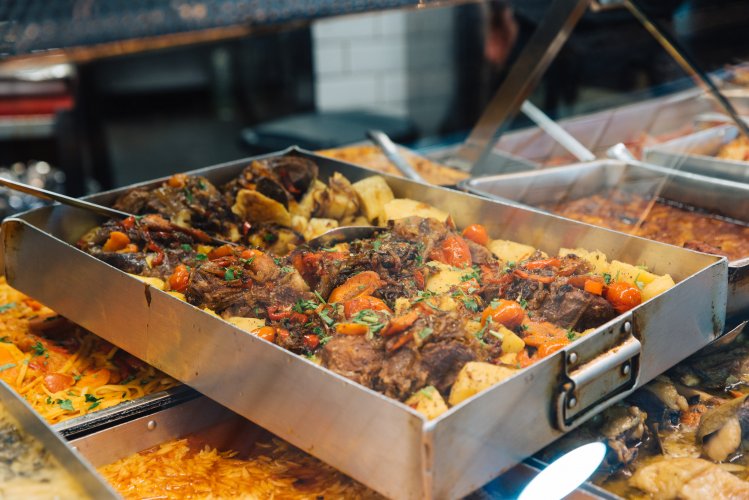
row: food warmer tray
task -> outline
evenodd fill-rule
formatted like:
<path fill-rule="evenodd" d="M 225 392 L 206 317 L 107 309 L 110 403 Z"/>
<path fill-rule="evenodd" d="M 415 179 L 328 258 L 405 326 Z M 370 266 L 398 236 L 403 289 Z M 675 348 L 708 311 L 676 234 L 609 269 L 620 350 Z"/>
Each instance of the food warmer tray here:
<path fill-rule="evenodd" d="M 56 431 L 63 435 L 67 440 L 94 432 L 100 429 L 114 425 L 121 421 L 143 415 L 147 415 L 176 403 L 188 400 L 200 396 L 197 392 L 184 385 L 179 385 L 172 388 L 154 393 L 140 398 L 121 403 L 112 407 L 93 412 L 60 422 L 51 426 Z"/>
<path fill-rule="evenodd" d="M 708 129 L 644 149 L 644 158 L 646 162 L 669 168 L 745 183 L 749 183 L 749 162 L 737 160 L 720 159 L 715 156 L 721 147 L 739 137 L 738 128 L 732 125 L 726 125 Z M 742 213 L 747 214 L 746 210 Z"/>
<path fill-rule="evenodd" d="M 577 164 L 535 172 L 468 179 L 460 183 L 460 187 L 468 192 L 519 206 L 538 207 L 542 205 L 591 195 L 612 187 L 634 188 L 650 192 L 663 182 L 661 197 L 710 211 L 717 211 L 726 216 L 749 223 L 749 185 L 666 169 L 635 162 L 629 164 L 614 160 L 599 160 L 593 162 Z M 749 313 L 749 256 L 729 263 L 727 315 L 730 319 L 744 317 Z"/>
<path fill-rule="evenodd" d="M 406 405 L 375 392 L 233 326 L 88 255 L 70 244 L 99 221 L 88 213 L 62 206 L 43 207 L 6 220 L 2 228 L 4 268 L 9 284 L 41 300 L 74 321 L 379 492 L 394 498 L 456 498 L 475 490 L 716 338 L 724 329 L 727 271 L 727 259 L 701 254 L 454 191 L 383 175 L 397 197 L 409 197 L 451 211 L 459 227 L 480 221 L 492 235 L 555 252 L 562 246 L 598 249 L 619 260 L 649 264 L 655 272 L 670 273 L 678 284 L 667 292 L 629 311 L 507 380 L 459 404 L 431 422 Z M 376 172 L 292 148 L 270 156 L 299 155 L 317 162 L 323 180 L 337 170 L 354 182 Z M 193 171 L 220 185 L 239 174 L 249 159 Z M 92 197 L 97 202 L 110 203 L 127 188 Z M 37 273 L 39 265 L 44 262 L 45 273 Z"/>
<path fill-rule="evenodd" d="M 642 141 L 645 136 L 656 138 L 665 134 L 675 133 L 691 123 L 694 117 L 702 113 L 715 111 L 715 106 L 709 101 L 699 97 L 704 94 L 699 89 L 693 88 L 658 98 L 561 120 L 556 122 L 598 157 L 605 157 L 608 149 L 618 143 L 634 143 Z M 526 161 L 532 164 L 542 165 L 553 159 L 569 159 L 566 164 L 578 162 L 565 149 L 538 127 L 531 127 L 502 134 L 493 150 L 492 155 L 504 155 Z M 431 149 L 427 148 L 418 150 L 430 159 L 445 163 L 460 147 Z M 502 173 L 512 173 L 503 169 Z M 533 170 L 529 167 L 523 170 Z"/>
<path fill-rule="evenodd" d="M 154 414 L 130 419 L 88 435 L 73 439 L 70 443 L 93 465 L 98 468 L 172 440 L 190 438 L 201 446 L 208 445 L 221 451 L 230 450 L 238 451 L 240 455 L 252 449 L 255 442 L 264 435 L 268 435 L 267 431 L 204 396 L 200 396 L 189 401 L 163 408 Z M 475 500 L 517 497 L 522 488 L 546 466 L 542 461 L 532 458 L 513 468 L 471 496 Z M 619 498 L 591 483 L 584 483 L 568 498 L 576 500 L 614 499 Z"/>
<path fill-rule="evenodd" d="M 119 497 L 84 459 L 80 454 L 46 424 L 42 418 L 18 395 L 4 382 L 0 380 L 0 407 L 4 408 L 16 422 L 21 430 L 42 446 L 86 493 L 93 499 L 115 499 Z"/>

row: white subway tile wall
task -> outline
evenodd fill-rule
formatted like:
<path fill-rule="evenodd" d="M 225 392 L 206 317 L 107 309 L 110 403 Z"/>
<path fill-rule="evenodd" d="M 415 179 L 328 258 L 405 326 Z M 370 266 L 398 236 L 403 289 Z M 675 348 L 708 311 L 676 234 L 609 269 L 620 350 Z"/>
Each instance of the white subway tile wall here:
<path fill-rule="evenodd" d="M 423 133 L 433 133 L 438 129 L 448 110 L 455 90 L 453 8 L 436 8 L 413 11 L 392 11 L 320 20 L 313 23 L 312 30 L 316 82 L 315 87 L 317 108 L 322 111 L 358 108 L 409 116 Z"/>

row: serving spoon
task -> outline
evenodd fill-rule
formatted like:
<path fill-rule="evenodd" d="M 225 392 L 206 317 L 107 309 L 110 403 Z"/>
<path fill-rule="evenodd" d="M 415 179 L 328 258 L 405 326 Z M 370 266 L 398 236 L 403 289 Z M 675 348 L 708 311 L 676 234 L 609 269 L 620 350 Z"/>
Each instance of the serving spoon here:
<path fill-rule="evenodd" d="M 9 179 L 0 177 L 0 184 L 10 189 L 34 196 L 41 199 L 49 201 L 55 201 L 65 205 L 70 206 L 110 218 L 117 219 L 125 219 L 131 217 L 136 217 L 135 215 L 88 201 L 72 197 Z M 214 237 L 200 230 L 191 230 L 190 234 L 203 242 L 221 246 L 227 244 L 231 244 L 230 242 Z"/>

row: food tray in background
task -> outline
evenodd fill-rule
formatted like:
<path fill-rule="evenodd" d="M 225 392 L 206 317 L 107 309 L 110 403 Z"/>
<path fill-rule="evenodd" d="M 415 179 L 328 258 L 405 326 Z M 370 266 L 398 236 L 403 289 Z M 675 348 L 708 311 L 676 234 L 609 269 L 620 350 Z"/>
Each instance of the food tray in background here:
<path fill-rule="evenodd" d="M 145 450 L 151 450 L 170 441 L 185 439 L 192 450 L 203 449 L 206 445 L 221 452 L 232 450 L 238 453 L 237 458 L 242 460 L 252 456 L 258 442 L 265 448 L 287 449 L 287 444 L 276 445 L 273 435 L 256 425 L 205 397 L 199 397 L 188 402 L 164 408 L 154 414 L 133 419 L 82 437 L 72 440 L 71 444 L 98 469 Z M 380 497 L 374 492 L 363 488 L 344 476 L 334 478 L 336 473 L 326 466 L 318 462 L 313 462 L 301 451 L 293 450 L 283 453 L 283 464 L 273 464 L 273 475 L 268 474 L 271 481 L 275 478 L 290 479 L 293 484 L 299 483 L 298 490 L 273 492 L 285 498 L 296 493 L 308 497 L 316 493 L 314 486 L 321 486 L 321 475 L 331 478 L 340 497 Z M 520 491 L 539 471 L 544 465 L 539 461 L 532 459 L 516 466 L 471 496 L 474 500 L 517 497 Z M 573 492 L 571 498 L 582 500 L 613 497 L 595 485 L 586 483 Z M 169 467 L 179 467 L 180 463 L 174 462 Z M 266 478 L 254 478 L 257 484 Z M 296 467 L 288 469 L 292 462 Z M 213 477 L 219 482 L 221 477 Z"/>
<path fill-rule="evenodd" d="M 42 448 L 56 461 L 58 466 L 66 472 L 70 480 L 92 499 L 114 499 L 118 497 L 110 488 L 82 458 L 79 453 L 68 444 L 59 436 L 33 411 L 29 405 L 6 384 L 0 380 L 0 413 L 7 414 L 13 420 L 21 434 L 22 443 L 30 442 Z M 12 433 L 4 431 L 3 435 L 8 441 L 3 443 L 3 448 L 11 446 L 21 446 Z M 34 468 L 34 472 L 44 472 L 43 462 L 35 460 L 29 466 Z M 60 492 L 66 499 L 72 492 L 65 490 Z M 12 463 L 14 456 L 12 450 L 6 450 Z M 15 472 L 23 470 L 21 464 Z M 4 481 L 12 478 L 3 477 Z M 60 486 L 67 487 L 68 483 Z"/>
<path fill-rule="evenodd" d="M 545 205 L 592 195 L 613 187 L 635 190 L 640 193 L 652 193 L 654 188 L 661 188 L 660 197 L 711 212 L 716 212 L 739 221 L 749 222 L 749 185 L 726 181 L 640 164 L 628 164 L 614 160 L 600 160 L 584 163 L 529 173 L 491 176 L 469 179 L 459 186 L 471 193 L 522 206 L 538 208 Z M 729 263 L 727 316 L 732 317 L 746 316 L 749 312 L 749 256 Z"/>
<path fill-rule="evenodd" d="M 431 421 L 410 407 L 364 387 L 216 318 L 84 253 L 70 244 L 97 223 L 96 217 L 68 207 L 56 206 L 35 210 L 3 222 L 3 254 L 7 278 L 12 285 L 35 296 L 68 317 L 234 411 L 387 496 L 399 498 L 456 498 L 475 490 L 717 337 L 724 330 L 727 272 L 726 260 L 441 188 L 383 175 L 396 197 L 412 198 L 451 212 L 458 227 L 481 222 L 492 236 L 528 244 L 553 253 L 561 247 L 581 247 L 601 250 L 613 259 L 648 264 L 654 272 L 669 272 L 678 283 L 673 288 L 622 315 L 499 384 L 467 400 Z M 371 176 L 374 172 L 292 148 L 270 156 L 297 155 L 316 161 L 322 180 L 339 171 L 352 182 Z M 250 160 L 243 160 L 193 171 L 219 185 L 238 175 Z M 128 187 L 93 197 L 95 201 L 109 204 Z M 45 262 L 46 287 L 31 270 L 37 262 Z"/>
<path fill-rule="evenodd" d="M 400 172 L 377 146 L 369 144 L 356 144 L 320 151 L 317 154 L 379 171 L 393 175 L 402 176 Z M 411 165 L 427 182 L 437 185 L 454 185 L 468 177 L 468 173 L 441 165 L 423 157 L 403 147 L 399 147 L 399 151 Z"/>
<path fill-rule="evenodd" d="M 749 183 L 749 161 L 745 161 L 717 158 L 716 156 L 721 147 L 726 145 L 740 136 L 738 129 L 732 125 L 726 125 L 705 130 L 676 139 L 654 146 L 645 148 L 644 161 L 660 166 L 738 182 Z"/>

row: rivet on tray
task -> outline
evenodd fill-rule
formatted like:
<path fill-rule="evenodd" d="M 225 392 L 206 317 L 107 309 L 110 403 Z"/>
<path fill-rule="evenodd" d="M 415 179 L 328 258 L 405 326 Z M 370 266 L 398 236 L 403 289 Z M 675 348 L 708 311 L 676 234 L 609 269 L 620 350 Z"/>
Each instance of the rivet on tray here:
<path fill-rule="evenodd" d="M 629 375 L 631 370 L 631 366 L 629 363 L 625 363 L 622 367 L 621 370 L 622 374 L 626 376 L 627 375 Z"/>
<path fill-rule="evenodd" d="M 568 356 L 568 363 L 573 364 L 575 364 L 578 360 L 578 356 L 576 352 L 570 352 Z"/>
<path fill-rule="evenodd" d="M 628 321 L 624 323 L 623 328 L 624 332 L 626 333 L 630 333 L 632 329 L 632 325 L 631 322 Z"/>
<path fill-rule="evenodd" d="M 575 407 L 577 404 L 577 400 L 575 397 L 571 397 L 568 401 L 567 405 L 570 409 Z"/>
<path fill-rule="evenodd" d="M 153 420 L 151 420 L 147 422 L 147 429 L 150 431 L 154 430 L 157 426 L 157 422 Z"/>

